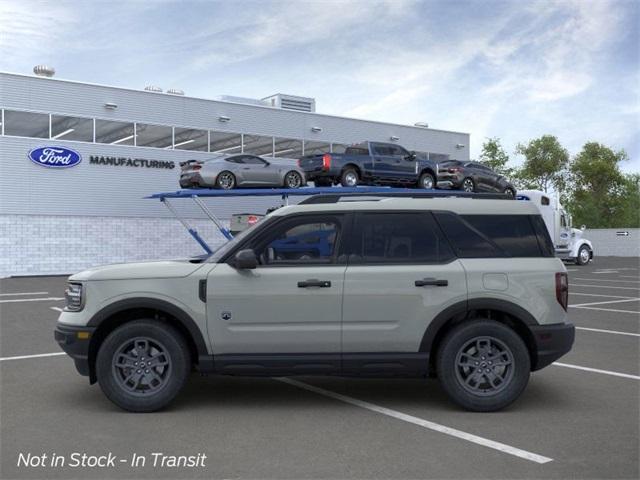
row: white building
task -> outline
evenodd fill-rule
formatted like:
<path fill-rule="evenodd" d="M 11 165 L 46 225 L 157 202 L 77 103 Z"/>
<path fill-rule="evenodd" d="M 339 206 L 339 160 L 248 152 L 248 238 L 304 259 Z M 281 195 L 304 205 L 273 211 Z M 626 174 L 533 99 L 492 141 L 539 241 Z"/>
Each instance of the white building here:
<path fill-rule="evenodd" d="M 469 159 L 469 134 L 332 116 L 315 113 L 315 100 L 279 94 L 260 100 L 224 97 L 217 101 L 190 97 L 172 91 L 135 90 L 34 76 L 0 73 L 0 276 L 68 273 L 99 264 L 146 259 L 180 257 L 201 253 L 198 246 L 159 202 L 142 198 L 153 193 L 178 190 L 179 162 L 189 159 L 207 159 L 212 152 L 241 152 L 297 158 L 305 154 L 329 151 L 342 152 L 347 145 L 365 140 L 396 142 L 408 149 L 428 153 L 432 159 Z M 72 168 L 46 168 L 30 160 L 29 154 L 33 149 L 62 146 L 79 154 L 80 162 Z M 256 199 L 219 200 L 209 203 L 224 220 L 232 213 L 252 212 L 263 213 L 270 206 L 279 203 L 278 199 L 261 197 Z M 185 205 L 181 213 L 193 219 L 204 237 L 216 244 L 216 232 L 192 205 Z"/>

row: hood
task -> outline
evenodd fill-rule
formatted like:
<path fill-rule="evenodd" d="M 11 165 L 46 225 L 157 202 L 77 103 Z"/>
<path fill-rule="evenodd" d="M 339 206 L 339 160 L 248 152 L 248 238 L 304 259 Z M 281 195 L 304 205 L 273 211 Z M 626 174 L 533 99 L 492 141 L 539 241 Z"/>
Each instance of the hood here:
<path fill-rule="evenodd" d="M 571 230 L 571 234 L 573 238 L 577 239 L 581 239 L 584 233 L 584 231 L 580 229 L 572 228 Z"/>
<path fill-rule="evenodd" d="M 186 277 L 195 271 L 203 265 L 202 263 L 193 263 L 186 259 L 184 260 L 171 260 L 116 264 L 107 265 L 93 268 L 72 275 L 69 280 L 74 281 L 107 280 L 142 279 L 149 278 L 175 278 Z"/>

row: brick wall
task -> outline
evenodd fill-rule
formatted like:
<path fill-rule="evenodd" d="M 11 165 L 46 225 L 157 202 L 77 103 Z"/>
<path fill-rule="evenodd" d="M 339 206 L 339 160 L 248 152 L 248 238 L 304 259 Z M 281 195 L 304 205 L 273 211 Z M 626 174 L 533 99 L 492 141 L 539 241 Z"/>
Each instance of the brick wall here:
<path fill-rule="evenodd" d="M 183 258 L 204 253 L 202 249 L 191 237 L 186 230 L 177 220 L 168 218 L 111 217 L 53 216 L 22 215 L 0 215 L 0 277 L 21 275 L 71 274 L 90 267 L 113 263 L 160 259 Z M 190 222 L 207 241 L 212 246 L 221 244 L 225 240 L 210 221 L 194 220 Z"/>

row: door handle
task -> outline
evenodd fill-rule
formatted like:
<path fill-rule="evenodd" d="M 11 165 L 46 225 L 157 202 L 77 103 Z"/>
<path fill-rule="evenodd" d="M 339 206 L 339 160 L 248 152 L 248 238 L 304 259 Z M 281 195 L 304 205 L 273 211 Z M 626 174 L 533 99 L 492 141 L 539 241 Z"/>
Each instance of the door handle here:
<path fill-rule="evenodd" d="M 436 286 L 440 287 L 444 286 L 448 286 L 448 280 L 443 279 L 427 278 L 423 278 L 425 279 L 415 281 L 415 286 L 417 287 L 432 286 Z"/>
<path fill-rule="evenodd" d="M 297 284 L 298 288 L 307 288 L 312 287 L 327 288 L 331 287 L 331 282 L 329 281 L 325 281 L 314 279 L 308 279 L 310 280 L 303 281 L 299 281 Z"/>

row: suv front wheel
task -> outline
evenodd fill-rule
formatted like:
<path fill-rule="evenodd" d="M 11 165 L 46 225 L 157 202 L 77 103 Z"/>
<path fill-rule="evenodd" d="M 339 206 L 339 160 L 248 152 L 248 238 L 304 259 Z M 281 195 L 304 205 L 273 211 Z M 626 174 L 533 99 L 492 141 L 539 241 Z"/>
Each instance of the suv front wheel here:
<path fill-rule="evenodd" d="M 478 319 L 462 323 L 449 332 L 443 340 L 438 352 L 436 368 L 438 376 L 444 390 L 457 403 L 470 411 L 494 411 L 504 408 L 517 399 L 527 385 L 530 373 L 530 358 L 526 345 L 517 333 L 506 325 L 490 320 Z"/>
<path fill-rule="evenodd" d="M 141 319 L 124 324 L 109 334 L 99 348 L 96 363 L 96 372 L 99 385 L 107 397 L 114 403 L 123 409 L 135 412 L 151 412 L 165 407 L 172 401 L 182 388 L 191 369 L 189 349 L 181 333 L 166 323 L 148 319 Z"/>

